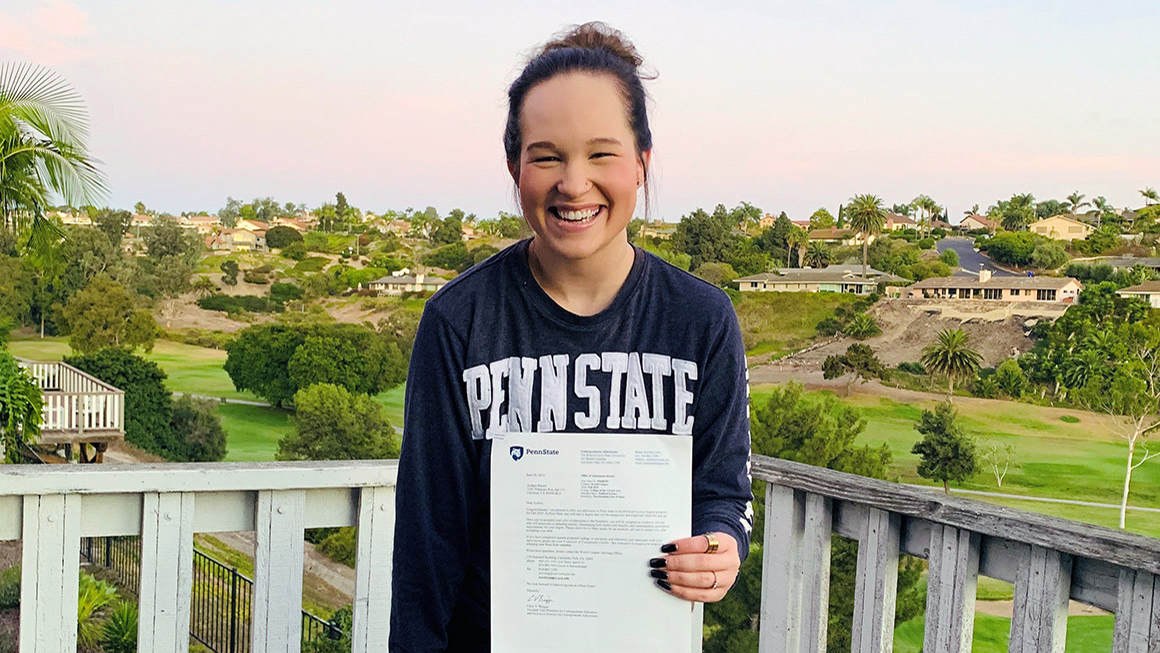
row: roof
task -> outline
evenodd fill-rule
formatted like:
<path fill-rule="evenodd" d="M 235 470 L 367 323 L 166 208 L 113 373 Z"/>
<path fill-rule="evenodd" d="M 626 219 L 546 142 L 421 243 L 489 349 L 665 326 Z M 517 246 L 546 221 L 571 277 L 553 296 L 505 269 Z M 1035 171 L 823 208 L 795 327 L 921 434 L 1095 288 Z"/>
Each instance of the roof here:
<path fill-rule="evenodd" d="M 1072 283 L 1076 284 L 1082 288 L 1083 284 L 1074 278 L 1066 277 L 992 277 L 986 281 L 980 282 L 976 277 L 933 277 L 917 282 L 910 287 L 914 289 L 922 289 L 961 288 L 965 287 L 976 288 L 1031 289 L 1061 289 Z"/>
<path fill-rule="evenodd" d="M 1080 259 L 1073 259 L 1074 263 L 1093 265 L 1108 265 L 1114 268 L 1129 268 L 1139 265 L 1151 268 L 1160 268 L 1160 258 L 1154 257 L 1110 257 L 1108 258 Z"/>
<path fill-rule="evenodd" d="M 409 275 L 404 275 L 400 276 L 387 276 L 368 282 L 371 284 L 384 284 L 407 285 L 412 285 L 418 283 L 415 276 Z M 429 283 L 437 285 L 447 284 L 447 280 L 433 276 L 426 276 L 422 283 L 425 284 Z"/>
<path fill-rule="evenodd" d="M 781 283 L 822 283 L 831 282 L 871 284 L 876 284 L 880 282 L 897 282 L 908 283 L 908 280 L 871 268 L 867 268 L 867 279 L 862 279 L 861 274 L 861 265 L 831 265 L 824 268 L 783 268 L 770 272 L 753 275 L 733 280 L 738 282 L 743 281 L 759 281 Z"/>
<path fill-rule="evenodd" d="M 1058 215 L 1052 216 L 1033 222 L 1028 225 L 1029 230 L 1036 225 L 1050 221 L 1057 220 L 1062 220 L 1069 223 L 1085 226 L 1093 229 L 1092 225 L 1077 219 L 1073 216 L 1065 214 L 1060 214 Z"/>
<path fill-rule="evenodd" d="M 897 213 L 887 212 L 887 220 L 895 223 L 904 224 L 917 225 L 916 221 L 906 216 Z"/>
<path fill-rule="evenodd" d="M 814 240 L 831 240 L 842 239 L 854 236 L 856 234 L 855 230 L 845 228 L 841 229 L 835 228 L 829 228 L 827 229 L 818 229 L 809 231 L 809 239 Z"/>
<path fill-rule="evenodd" d="M 1116 294 L 1151 294 L 1160 293 L 1160 281 L 1147 281 L 1140 284 L 1118 290 Z"/>
<path fill-rule="evenodd" d="M 980 214 L 973 214 L 965 217 L 959 224 L 960 227 L 968 220 L 973 220 L 982 224 L 989 228 L 993 229 L 999 226 L 998 222 Z"/>

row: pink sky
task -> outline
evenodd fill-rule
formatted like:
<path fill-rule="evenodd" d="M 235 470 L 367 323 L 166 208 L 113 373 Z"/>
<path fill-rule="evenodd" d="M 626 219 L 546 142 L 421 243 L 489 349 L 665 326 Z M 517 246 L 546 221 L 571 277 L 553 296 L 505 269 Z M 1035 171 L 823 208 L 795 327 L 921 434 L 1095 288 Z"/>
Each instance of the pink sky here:
<path fill-rule="evenodd" d="M 160 211 L 217 210 L 228 196 L 321 204 L 341 189 L 355 206 L 376 211 L 433 205 L 444 211 L 456 206 L 484 217 L 515 208 L 500 146 L 506 86 L 517 73 L 521 55 L 564 25 L 599 17 L 628 33 L 661 76 L 648 86 L 656 104 L 652 116 L 658 168 L 654 216 L 674 220 L 695 208 L 749 201 L 767 210 L 804 218 L 821 205 L 832 211 L 854 193 L 875 192 L 891 205 L 925 192 L 947 206 L 953 219 L 976 202 L 984 207 L 1016 192 L 1057 199 L 1072 191 L 1105 196 L 1116 206 L 1141 204 L 1139 189 L 1160 186 L 1160 63 L 1148 25 L 1158 24 L 1160 8 L 1113 0 L 1092 8 L 1083 2 L 884 2 L 760 3 L 739 2 L 723 8 L 693 3 L 592 3 L 565 9 L 526 2 L 475 3 L 215 2 L 189 7 L 167 3 L 91 1 L 82 4 L 34 1 L 0 11 L 0 60 L 26 60 L 53 67 L 79 89 L 92 112 L 92 149 L 110 178 L 110 204 L 127 207 L 139 200 Z"/>

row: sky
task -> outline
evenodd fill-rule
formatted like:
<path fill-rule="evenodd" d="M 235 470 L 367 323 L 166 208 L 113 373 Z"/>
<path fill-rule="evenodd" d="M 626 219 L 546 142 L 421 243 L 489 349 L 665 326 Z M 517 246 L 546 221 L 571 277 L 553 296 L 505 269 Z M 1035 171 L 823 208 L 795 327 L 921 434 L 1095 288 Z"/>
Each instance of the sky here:
<path fill-rule="evenodd" d="M 518 210 L 501 149 L 507 89 L 529 52 L 568 25 L 600 19 L 627 34 L 659 77 L 645 85 L 651 95 L 655 166 L 651 217 L 674 221 L 694 209 L 747 202 L 801 220 L 821 206 L 833 212 L 854 194 L 875 193 L 891 206 L 928 193 L 957 219 L 975 203 L 983 208 L 1018 192 L 1059 199 L 1074 191 L 1107 198 L 1116 207 L 1142 205 L 1139 189 L 1160 186 L 1160 59 L 1155 48 L 1160 2 L 1049 0 L 735 2 L 439 2 L 324 2 L 238 0 L 205 2 L 23 0 L 0 4 L 0 61 L 28 61 L 52 68 L 79 90 L 91 114 L 90 148 L 110 180 L 107 204 L 128 209 L 139 200 L 158 212 L 216 211 L 230 198 L 267 197 L 318 207 L 342 190 L 352 205 L 375 212 L 435 206 L 443 213 L 457 207 L 483 218 Z"/>

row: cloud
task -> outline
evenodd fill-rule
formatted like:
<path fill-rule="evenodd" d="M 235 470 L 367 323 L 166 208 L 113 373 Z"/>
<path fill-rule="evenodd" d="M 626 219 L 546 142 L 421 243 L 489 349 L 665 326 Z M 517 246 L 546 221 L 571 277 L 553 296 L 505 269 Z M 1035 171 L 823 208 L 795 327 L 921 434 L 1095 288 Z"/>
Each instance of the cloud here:
<path fill-rule="evenodd" d="M 79 42 L 89 31 L 88 14 L 72 3 L 57 0 L 36 2 L 21 11 L 0 11 L 0 59 L 21 59 L 44 65 L 58 65 L 84 58 L 87 52 Z"/>

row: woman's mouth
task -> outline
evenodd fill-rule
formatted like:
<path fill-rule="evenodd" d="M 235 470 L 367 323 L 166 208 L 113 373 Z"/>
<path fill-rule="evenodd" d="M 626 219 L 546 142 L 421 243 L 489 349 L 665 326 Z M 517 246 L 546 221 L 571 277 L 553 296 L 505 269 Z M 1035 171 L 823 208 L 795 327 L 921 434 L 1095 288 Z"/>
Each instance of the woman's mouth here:
<path fill-rule="evenodd" d="M 553 216 L 562 221 L 574 224 L 581 224 L 591 222 L 601 215 L 604 209 L 603 205 L 595 207 L 579 210 L 562 209 L 558 207 L 551 207 L 549 210 Z"/>

